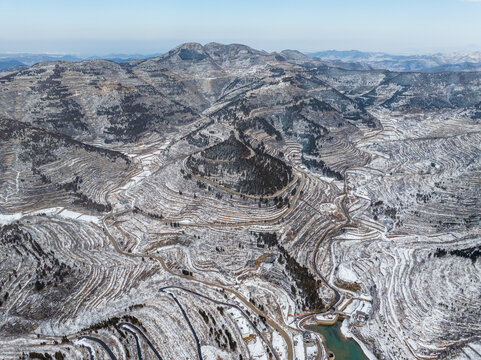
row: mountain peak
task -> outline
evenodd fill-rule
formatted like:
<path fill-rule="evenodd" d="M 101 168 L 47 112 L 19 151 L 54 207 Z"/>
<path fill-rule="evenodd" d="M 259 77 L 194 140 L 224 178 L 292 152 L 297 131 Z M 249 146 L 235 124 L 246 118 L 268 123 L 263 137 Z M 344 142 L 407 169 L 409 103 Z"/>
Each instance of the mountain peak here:
<path fill-rule="evenodd" d="M 309 61 L 310 59 L 308 56 L 301 52 L 297 50 L 293 50 L 287 49 L 280 52 L 280 55 L 289 60 L 302 60 Z"/>
<path fill-rule="evenodd" d="M 262 53 L 264 52 L 257 50 L 256 50 L 246 45 L 234 43 L 232 44 L 224 44 L 213 42 L 206 44 L 204 47 L 206 51 L 222 51 L 232 53 L 244 52 L 253 54 Z"/>
<path fill-rule="evenodd" d="M 165 57 L 171 57 L 177 55 L 183 60 L 199 61 L 203 60 L 208 56 L 205 52 L 204 47 L 200 43 L 192 42 L 184 43 L 176 47 L 167 53 Z"/>
<path fill-rule="evenodd" d="M 187 42 L 179 45 L 170 51 L 172 51 L 184 49 L 190 50 L 203 51 L 203 45 L 199 43 L 195 42 Z"/>

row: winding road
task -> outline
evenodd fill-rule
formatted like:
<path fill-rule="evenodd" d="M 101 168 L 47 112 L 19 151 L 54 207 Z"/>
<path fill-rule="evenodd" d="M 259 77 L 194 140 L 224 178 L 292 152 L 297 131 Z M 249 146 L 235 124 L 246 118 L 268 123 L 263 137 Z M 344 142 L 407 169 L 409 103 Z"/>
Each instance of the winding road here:
<path fill-rule="evenodd" d="M 125 330 L 134 336 L 136 343 L 136 345 L 138 357 L 139 360 L 143 360 L 142 353 L 140 345 L 139 339 L 136 333 L 129 328 L 127 327 L 123 327 L 124 329 Z"/>
<path fill-rule="evenodd" d="M 83 336 L 77 339 L 80 340 L 88 340 L 96 342 L 102 346 L 108 354 L 110 356 L 111 360 L 117 360 L 116 356 L 115 356 L 106 343 L 99 339 L 91 336 Z M 89 351 L 92 360 L 93 355 L 91 351 Z"/>
<path fill-rule="evenodd" d="M 277 330 L 286 343 L 288 351 L 288 360 L 294 360 L 294 349 L 291 337 L 284 329 L 281 325 L 271 319 L 264 313 L 247 300 L 240 292 L 225 285 L 211 282 L 209 281 L 198 279 L 192 276 L 175 273 L 166 265 L 164 259 L 158 255 L 148 254 L 141 254 L 129 253 L 122 250 L 115 239 L 110 233 L 105 223 L 107 218 L 113 216 L 113 214 L 109 214 L 103 220 L 103 227 L 98 227 L 102 229 L 111 242 L 111 243 L 116 251 L 121 254 L 129 257 L 150 258 L 159 261 L 163 269 L 171 275 L 195 282 L 201 283 L 208 286 L 220 288 L 233 294 L 256 314 L 261 316 L 266 319 L 267 324 Z M 274 350 L 273 354 L 279 359 L 278 355 Z"/>
<path fill-rule="evenodd" d="M 174 294 L 170 293 L 169 294 L 174 300 L 180 309 L 191 330 L 193 335 L 196 342 L 198 356 L 200 360 L 202 360 L 202 353 L 200 341 L 194 328 L 187 314 L 182 306 Z M 162 288 L 161 291 L 163 291 Z"/>
<path fill-rule="evenodd" d="M 140 334 L 147 343 L 156 356 L 158 360 L 163 360 L 159 353 L 158 352 L 149 339 L 143 332 L 141 329 L 131 323 L 123 322 L 118 324 L 124 329 L 128 330 L 128 328 L 132 328 Z"/>
<path fill-rule="evenodd" d="M 271 343 L 265 339 L 263 335 L 254 324 L 250 319 L 248 315 L 238 306 L 234 304 L 227 303 L 213 299 L 207 296 L 185 288 L 177 286 L 168 286 L 160 289 L 163 292 L 168 289 L 179 289 L 185 291 L 202 298 L 206 299 L 215 303 L 216 304 L 233 308 L 237 309 L 244 317 L 248 322 L 251 327 L 255 330 L 257 334 L 269 347 L 272 353 L 273 353 L 277 360 L 280 360 L 273 347 Z"/>

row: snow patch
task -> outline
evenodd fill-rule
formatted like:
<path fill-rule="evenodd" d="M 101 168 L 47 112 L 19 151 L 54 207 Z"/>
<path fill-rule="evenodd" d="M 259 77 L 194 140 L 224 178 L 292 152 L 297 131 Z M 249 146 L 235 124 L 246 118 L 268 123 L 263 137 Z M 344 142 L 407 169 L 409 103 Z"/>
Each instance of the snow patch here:
<path fill-rule="evenodd" d="M 353 271 L 345 266 L 344 264 L 340 264 L 338 268 L 338 278 L 345 281 L 353 283 L 358 282 L 359 282 L 358 278 L 357 277 Z"/>

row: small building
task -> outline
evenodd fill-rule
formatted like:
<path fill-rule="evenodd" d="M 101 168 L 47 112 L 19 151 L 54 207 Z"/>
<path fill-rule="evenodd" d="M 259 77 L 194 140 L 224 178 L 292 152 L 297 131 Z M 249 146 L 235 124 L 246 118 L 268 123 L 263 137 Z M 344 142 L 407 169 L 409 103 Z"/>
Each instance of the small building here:
<path fill-rule="evenodd" d="M 361 311 L 356 311 L 352 317 L 354 325 L 359 326 L 361 326 L 365 324 L 368 319 L 368 314 L 365 313 Z"/>
<path fill-rule="evenodd" d="M 303 340 L 305 345 L 308 346 L 314 344 L 315 344 L 315 339 L 311 334 L 310 332 L 306 331 L 304 331 L 303 334 Z"/>

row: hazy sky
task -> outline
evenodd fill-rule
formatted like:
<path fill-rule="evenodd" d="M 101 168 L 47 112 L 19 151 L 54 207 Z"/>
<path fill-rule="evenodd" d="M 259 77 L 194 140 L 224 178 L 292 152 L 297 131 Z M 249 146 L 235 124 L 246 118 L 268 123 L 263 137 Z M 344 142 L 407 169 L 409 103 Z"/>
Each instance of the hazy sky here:
<path fill-rule="evenodd" d="M 224 1 L 202 0 L 191 1 L 117 0 L 0 0 L 0 52 L 47 52 L 103 55 L 110 53 L 146 53 L 163 52 L 183 42 L 192 41 L 202 42 L 243 43 L 257 48 L 271 51 L 288 48 L 309 51 L 332 49 L 347 49 L 374 50 L 398 53 L 427 53 L 439 51 L 481 51 L 481 0 L 304 0 L 275 1 L 251 0 Z"/>

